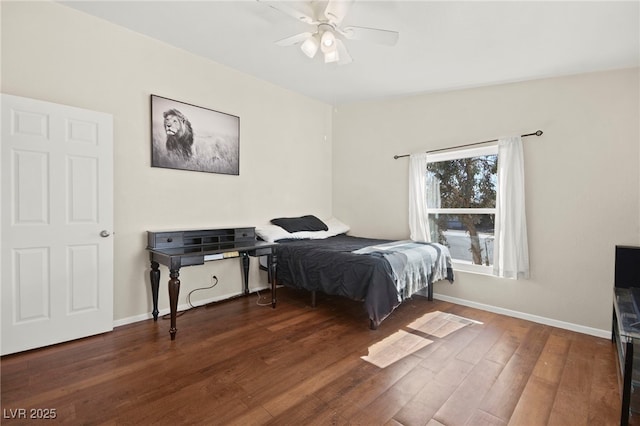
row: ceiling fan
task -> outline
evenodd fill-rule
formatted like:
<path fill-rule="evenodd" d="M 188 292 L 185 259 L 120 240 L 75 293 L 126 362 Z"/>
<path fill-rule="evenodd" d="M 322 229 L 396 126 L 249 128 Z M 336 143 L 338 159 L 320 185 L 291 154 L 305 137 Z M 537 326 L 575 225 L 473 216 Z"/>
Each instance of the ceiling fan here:
<path fill-rule="evenodd" d="M 291 2 L 280 2 L 276 4 L 262 0 L 257 1 L 266 3 L 273 8 L 300 21 L 315 27 L 315 31 L 304 32 L 274 42 L 280 46 L 288 46 L 300 44 L 301 51 L 310 58 L 314 58 L 319 49 L 323 54 L 325 63 L 347 64 L 353 61 L 343 41 L 344 40 L 362 40 L 384 45 L 393 46 L 398 42 L 399 32 L 381 29 L 352 26 L 342 27 L 341 24 L 355 0 L 334 0 L 305 2 L 304 6 L 310 6 L 311 13 L 302 12 L 296 8 L 290 6 Z"/>

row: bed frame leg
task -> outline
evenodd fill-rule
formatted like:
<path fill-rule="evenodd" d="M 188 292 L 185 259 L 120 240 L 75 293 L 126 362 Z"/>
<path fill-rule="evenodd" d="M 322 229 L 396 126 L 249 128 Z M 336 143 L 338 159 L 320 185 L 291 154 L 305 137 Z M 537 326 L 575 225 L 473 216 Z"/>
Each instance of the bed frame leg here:
<path fill-rule="evenodd" d="M 371 330 L 377 330 L 377 326 L 375 322 L 371 318 L 370 320 L 370 326 L 369 326 Z"/>
<path fill-rule="evenodd" d="M 428 288 L 428 301 L 433 301 L 433 285 L 429 285 Z"/>
<path fill-rule="evenodd" d="M 316 292 L 317 291 L 313 290 L 311 292 L 311 305 L 314 309 L 316 306 Z"/>

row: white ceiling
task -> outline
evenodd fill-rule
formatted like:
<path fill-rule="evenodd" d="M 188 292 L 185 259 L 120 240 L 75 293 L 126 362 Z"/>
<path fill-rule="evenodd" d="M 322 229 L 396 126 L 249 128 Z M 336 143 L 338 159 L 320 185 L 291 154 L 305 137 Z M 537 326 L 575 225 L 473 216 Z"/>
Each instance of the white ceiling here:
<path fill-rule="evenodd" d="M 586 72 L 640 66 L 640 1 L 542 1 L 532 2 L 510 1 L 487 2 L 479 1 L 356 1 L 342 24 L 395 30 L 400 33 L 398 45 L 391 47 L 353 40 L 345 41 L 354 62 L 346 65 L 324 64 L 319 53 L 313 60 L 306 57 L 297 46 L 281 47 L 275 45 L 274 41 L 314 28 L 255 0 L 217 1 L 91 1 L 62 1 L 66 5 L 104 19 L 288 89 L 331 104 L 449 90 Z M 294 7 L 305 7 L 301 2 L 288 2 Z"/>

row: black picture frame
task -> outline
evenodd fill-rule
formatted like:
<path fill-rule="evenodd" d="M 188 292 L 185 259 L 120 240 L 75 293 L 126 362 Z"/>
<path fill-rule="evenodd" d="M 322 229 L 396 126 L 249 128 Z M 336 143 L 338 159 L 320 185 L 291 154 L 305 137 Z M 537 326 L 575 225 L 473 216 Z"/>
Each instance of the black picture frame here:
<path fill-rule="evenodd" d="M 150 98 L 151 110 L 151 166 L 155 167 L 224 174 L 239 175 L 239 145 L 240 119 L 236 116 L 206 108 L 152 94 Z"/>

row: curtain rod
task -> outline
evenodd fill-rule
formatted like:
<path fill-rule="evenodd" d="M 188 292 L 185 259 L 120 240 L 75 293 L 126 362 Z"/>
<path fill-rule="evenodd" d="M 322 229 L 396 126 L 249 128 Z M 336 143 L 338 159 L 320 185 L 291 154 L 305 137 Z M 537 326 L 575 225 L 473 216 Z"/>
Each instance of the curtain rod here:
<path fill-rule="evenodd" d="M 425 153 L 430 153 L 443 151 L 453 149 L 471 146 L 489 143 L 498 141 L 498 139 L 489 140 L 485 141 L 472 143 L 461 145 L 451 147 L 432 150 Z M 535 131 L 537 132 L 520 135 L 522 137 L 535 136 L 541 136 L 544 132 L 540 130 Z M 394 159 L 405 157 L 409 157 L 411 154 L 406 154 L 402 155 L 394 155 Z"/>

